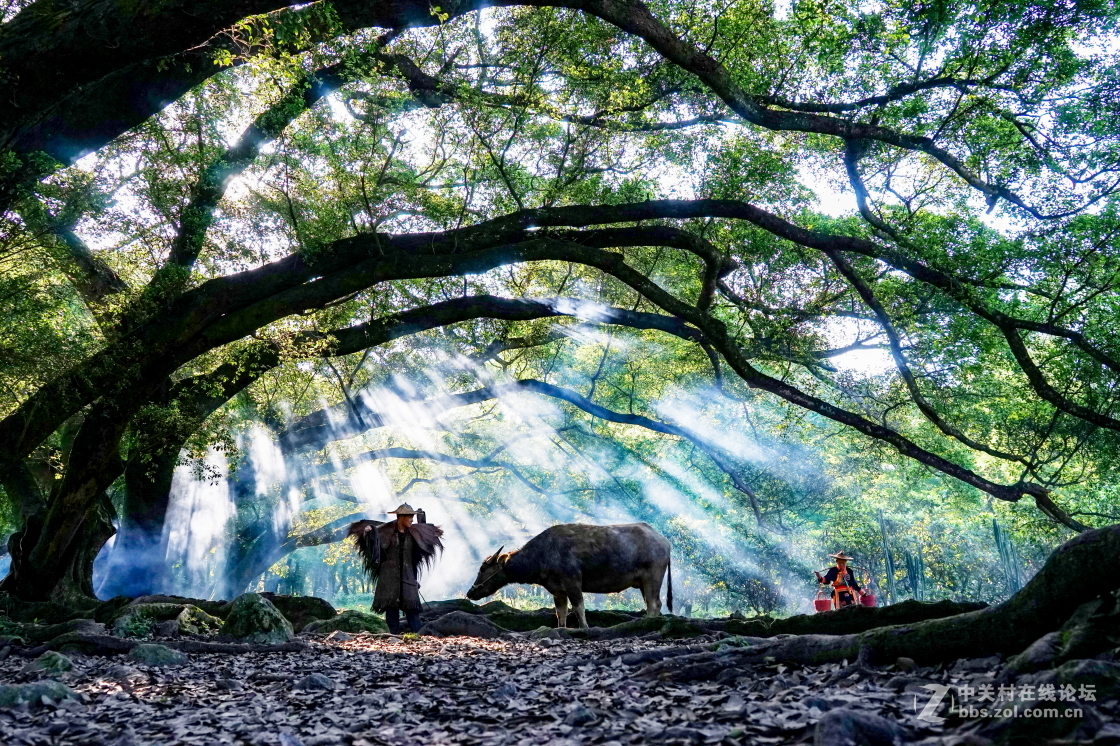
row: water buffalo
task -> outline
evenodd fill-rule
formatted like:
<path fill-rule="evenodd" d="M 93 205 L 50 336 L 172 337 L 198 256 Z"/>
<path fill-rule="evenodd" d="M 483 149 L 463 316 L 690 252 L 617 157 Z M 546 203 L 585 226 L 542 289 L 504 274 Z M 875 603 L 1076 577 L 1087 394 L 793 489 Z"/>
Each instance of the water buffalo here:
<path fill-rule="evenodd" d="M 672 613 L 673 605 L 669 541 L 646 523 L 621 525 L 601 526 L 570 524 L 553 526 L 533 538 L 521 549 L 502 554 L 501 549 L 483 561 L 475 581 L 467 595 L 469 599 L 478 600 L 494 593 L 509 583 L 524 583 L 541 585 L 553 595 L 559 627 L 566 627 L 569 600 L 581 628 L 587 628 L 583 592 L 611 593 L 639 587 L 646 603 L 648 616 L 658 616 L 661 609 L 660 590 L 662 582 L 668 572 L 667 606 Z"/>

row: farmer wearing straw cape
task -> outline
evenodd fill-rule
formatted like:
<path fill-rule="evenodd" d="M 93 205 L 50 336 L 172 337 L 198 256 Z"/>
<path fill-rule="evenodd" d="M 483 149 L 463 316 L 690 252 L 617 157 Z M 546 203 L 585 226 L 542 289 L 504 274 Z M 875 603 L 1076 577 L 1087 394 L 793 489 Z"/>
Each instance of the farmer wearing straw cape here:
<path fill-rule="evenodd" d="M 402 630 L 399 611 L 404 610 L 409 630 L 419 632 L 421 603 L 419 592 L 419 580 L 422 570 L 430 566 L 436 552 L 444 550 L 441 541 L 443 532 L 439 527 L 422 522 L 413 524 L 414 517 L 419 513 L 407 504 L 403 504 L 388 513 L 396 515 L 396 520 L 385 523 L 365 520 L 352 523 L 347 534 L 353 537 L 366 569 L 377 584 L 372 607 L 374 611 L 384 613 L 390 632 L 398 635 Z"/>
<path fill-rule="evenodd" d="M 846 563 L 853 558 L 842 552 L 827 555 L 836 560 L 836 565 L 828 569 L 821 582 L 833 586 L 833 600 L 834 608 L 852 605 L 857 602 L 855 594 L 863 595 L 863 591 L 856 580 L 853 570 Z"/>

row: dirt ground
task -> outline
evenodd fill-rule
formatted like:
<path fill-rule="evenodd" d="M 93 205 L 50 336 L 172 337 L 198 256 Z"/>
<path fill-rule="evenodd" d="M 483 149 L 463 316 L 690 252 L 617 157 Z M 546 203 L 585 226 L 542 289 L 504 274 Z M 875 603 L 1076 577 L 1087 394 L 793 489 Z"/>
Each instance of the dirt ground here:
<path fill-rule="evenodd" d="M 81 701 L 50 702 L 0 711 L 0 744 L 127 746 L 158 744 L 296 746 L 439 744 L 449 743 L 534 745 L 679 743 L 762 744 L 814 742 L 820 744 L 913 742 L 951 746 L 980 746 L 994 733 L 991 724 L 947 713 L 952 693 L 937 711 L 950 719 L 940 724 L 919 717 L 932 692 L 920 688 L 935 683 L 954 688 L 992 682 L 1001 669 L 997 658 L 962 662 L 945 669 L 882 670 L 838 676 L 840 665 L 790 668 L 774 665 L 732 670 L 718 681 L 670 681 L 642 676 L 643 668 L 664 649 L 684 644 L 651 639 L 603 641 L 449 638 L 402 639 L 361 634 L 348 640 L 313 640 L 306 652 L 238 655 L 195 654 L 180 668 L 147 668 L 122 657 L 73 657 L 74 670 L 56 677 L 79 694 Z M 1092 730 L 1081 729 L 1076 740 L 1096 737 L 1098 743 L 1120 743 L 1117 702 L 1058 702 L 1085 706 Z M 0 662 L 0 684 L 30 681 L 39 676 L 21 672 L 28 660 L 12 656 Z M 689 645 L 719 645 L 715 639 L 687 641 Z"/>

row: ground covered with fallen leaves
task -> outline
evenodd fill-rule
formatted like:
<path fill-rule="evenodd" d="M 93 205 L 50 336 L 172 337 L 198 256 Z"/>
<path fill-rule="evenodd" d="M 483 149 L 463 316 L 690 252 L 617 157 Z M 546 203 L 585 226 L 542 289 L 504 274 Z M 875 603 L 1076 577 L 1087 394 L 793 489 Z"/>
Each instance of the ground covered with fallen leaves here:
<path fill-rule="evenodd" d="M 681 642 L 647 639 L 592 642 L 556 639 L 401 638 L 362 634 L 349 639 L 312 639 L 306 652 L 236 655 L 192 654 L 184 667 L 147 668 L 120 656 L 96 657 L 72 656 L 74 670 L 56 677 L 82 699 L 0 711 L 0 743 L 129 746 L 162 744 L 303 746 L 429 744 L 603 744 L 688 743 L 761 744 L 835 741 L 815 727 L 830 711 L 874 713 L 898 725 L 899 741 L 949 745 L 985 743 L 985 739 L 960 735 L 960 721 L 935 724 L 917 718 L 929 694 L 916 688 L 929 682 L 980 684 L 998 674 L 999 659 L 959 662 L 955 667 L 899 672 L 891 668 L 836 677 L 847 670 L 835 664 L 817 667 L 760 666 L 733 670 L 717 681 L 676 682 L 640 676 L 640 671 L 671 650 L 720 644 L 715 639 Z M 0 683 L 26 682 L 37 676 L 23 670 L 28 660 L 12 656 L 0 662 Z M 1097 740 L 1120 743 L 1120 731 L 1105 723 Z M 1112 722 L 1117 703 L 1097 703 L 1096 716 Z"/>

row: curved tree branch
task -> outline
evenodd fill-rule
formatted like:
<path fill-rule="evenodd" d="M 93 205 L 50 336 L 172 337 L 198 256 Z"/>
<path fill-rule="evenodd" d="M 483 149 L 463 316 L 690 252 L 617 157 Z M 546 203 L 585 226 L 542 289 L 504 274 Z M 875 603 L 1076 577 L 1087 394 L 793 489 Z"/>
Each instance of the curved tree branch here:
<path fill-rule="evenodd" d="M 415 0 L 373 1 L 335 0 L 336 25 L 317 18 L 317 4 L 297 5 L 275 0 L 206 1 L 187 3 L 175 0 L 137 19 L 129 6 L 108 9 L 90 0 L 77 3 L 68 22 L 57 26 L 38 0 L 6 24 L 0 43 L 0 62 L 14 91 L 0 106 L 0 147 L 21 157 L 19 173 L 0 190 L 0 208 L 6 208 L 23 186 L 48 174 L 54 167 L 27 157 L 38 150 L 47 153 L 58 163 L 69 164 L 140 122 L 219 70 L 208 59 L 226 40 L 220 32 L 252 14 L 274 13 L 273 24 L 304 22 L 314 28 L 303 40 L 305 45 L 342 33 L 374 26 L 389 28 L 434 25 L 480 8 L 512 6 L 564 7 L 588 13 L 642 39 L 668 60 L 694 75 L 743 120 L 771 130 L 815 133 L 843 138 L 863 138 L 930 155 L 992 201 L 1003 198 L 1039 218 L 1046 217 L 1005 187 L 986 182 L 931 139 L 809 110 L 812 105 L 799 105 L 797 111 L 768 108 L 794 103 L 751 95 L 740 88 L 724 65 L 673 32 L 642 3 L 634 0 L 462 0 L 438 9 Z M 904 83 L 888 92 L 887 97 L 912 94 Z M 931 80 L 909 86 L 936 87 Z M 181 57 L 196 56 L 191 65 Z"/>
<path fill-rule="evenodd" d="M 481 459 L 464 458 L 433 451 L 393 447 L 366 451 L 349 460 L 354 463 L 384 459 L 423 459 L 451 465 L 471 467 L 477 469 L 501 469 L 506 470 L 532 491 L 543 495 L 549 492 L 538 486 L 524 475 L 519 468 L 512 464 L 487 458 Z"/>
<path fill-rule="evenodd" d="M 190 200 L 181 211 L 178 229 L 165 265 L 186 268 L 191 267 L 202 249 L 206 233 L 213 221 L 213 213 L 231 182 L 245 170 L 258 156 L 261 148 L 279 136 L 289 124 L 323 98 L 352 79 L 354 75 L 343 72 L 352 66 L 337 64 L 315 71 L 296 82 L 283 97 L 256 118 L 242 133 L 237 141 L 205 169 L 192 190 Z"/>
<path fill-rule="evenodd" d="M 899 336 L 886 310 L 875 296 L 871 288 L 844 257 L 839 252 L 827 251 L 826 253 L 840 272 L 856 290 L 865 303 L 876 316 L 887 337 L 892 358 L 906 386 L 911 398 L 925 417 L 946 435 L 959 441 L 970 448 L 998 458 L 1022 464 L 1033 471 L 1033 465 L 1021 456 L 993 448 L 970 437 L 944 419 L 921 393 L 914 375 L 905 357 Z"/>
<path fill-rule="evenodd" d="M 752 368 L 721 326 L 699 308 L 684 303 L 626 264 L 622 256 L 596 248 L 607 244 L 656 245 L 672 240 L 705 257 L 708 266 L 727 261 L 700 242 L 679 240 L 664 227 L 652 226 L 644 240 L 639 229 L 611 229 L 551 235 L 544 227 L 575 227 L 663 218 L 722 217 L 747 220 L 775 235 L 823 251 L 850 252 L 878 258 L 945 292 L 994 323 L 1036 330 L 1041 326 L 988 309 L 950 276 L 867 240 L 808 231 L 748 203 L 716 200 L 665 200 L 623 205 L 526 210 L 460 230 L 396 236 L 363 235 L 338 241 L 310 260 L 294 255 L 260 268 L 209 281 L 186 294 L 172 307 L 178 316 L 154 320 L 115 350 L 111 347 L 94 356 L 95 365 L 84 365 L 42 388 L 0 424 L 0 443 L 13 445 L 8 454 L 33 446 L 58 426 L 61 415 L 105 393 L 105 386 L 123 391 L 133 384 L 120 375 L 120 348 L 135 354 L 138 340 L 152 341 L 143 358 L 167 350 L 148 370 L 161 377 L 205 351 L 240 338 L 274 319 L 323 305 L 380 282 L 396 279 L 448 276 L 480 271 L 510 263 L 555 260 L 577 262 L 612 275 L 679 319 L 700 329 L 745 381 L 895 446 L 903 453 L 1005 500 L 1029 494 L 1049 510 L 1045 489 L 1029 483 L 1007 486 L 995 484 L 922 448 L 895 431 L 807 395 Z"/>
<path fill-rule="evenodd" d="M 847 140 L 852 138 L 874 140 L 900 148 L 927 154 L 955 173 L 990 201 L 1004 199 L 1037 218 L 1045 218 L 1041 213 L 1005 187 L 986 182 L 964 165 L 956 156 L 936 145 L 931 138 L 902 133 L 880 125 L 859 123 L 849 119 L 799 111 L 777 111 L 769 108 L 737 86 L 730 72 L 721 63 L 674 33 L 657 18 L 644 3 L 634 0 L 585 0 L 564 2 L 564 6 L 583 10 L 643 39 L 660 54 L 697 77 L 728 105 L 731 110 L 748 122 L 775 131 L 790 131 L 828 135 Z"/>

